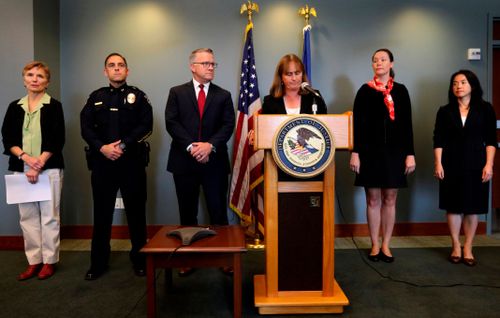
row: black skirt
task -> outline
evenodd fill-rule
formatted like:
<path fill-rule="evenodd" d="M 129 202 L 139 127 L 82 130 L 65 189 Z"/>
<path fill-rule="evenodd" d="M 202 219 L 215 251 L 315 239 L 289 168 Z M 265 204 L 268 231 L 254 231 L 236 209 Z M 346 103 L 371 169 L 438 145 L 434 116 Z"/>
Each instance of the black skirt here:
<path fill-rule="evenodd" d="M 407 187 L 407 181 L 405 173 L 405 165 L 406 155 L 399 149 L 381 147 L 368 151 L 359 153 L 360 161 L 360 170 L 355 179 L 355 185 L 370 188 L 403 188 Z"/>
<path fill-rule="evenodd" d="M 489 190 L 489 183 L 482 183 L 482 169 L 480 170 L 465 171 L 460 173 L 447 173 L 445 168 L 445 178 L 439 182 L 439 208 L 445 210 L 450 213 L 461 214 L 488 214 Z"/>

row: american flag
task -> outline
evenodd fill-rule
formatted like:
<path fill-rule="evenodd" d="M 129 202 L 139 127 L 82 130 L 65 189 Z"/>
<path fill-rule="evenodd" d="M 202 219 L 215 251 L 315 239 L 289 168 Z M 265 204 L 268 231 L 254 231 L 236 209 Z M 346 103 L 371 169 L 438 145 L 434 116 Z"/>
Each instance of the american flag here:
<path fill-rule="evenodd" d="M 253 25 L 250 21 L 245 28 L 245 44 L 243 50 L 241 71 L 240 78 L 240 91 L 238 105 L 238 110 L 236 128 L 233 151 L 233 165 L 229 201 L 231 209 L 237 213 L 245 225 L 255 225 L 256 221 L 258 225 L 258 231 L 264 234 L 263 189 L 263 164 L 264 150 L 254 151 L 253 146 L 249 146 L 248 135 L 253 128 L 253 116 L 261 111 L 261 103 L 256 72 L 252 33 Z"/>

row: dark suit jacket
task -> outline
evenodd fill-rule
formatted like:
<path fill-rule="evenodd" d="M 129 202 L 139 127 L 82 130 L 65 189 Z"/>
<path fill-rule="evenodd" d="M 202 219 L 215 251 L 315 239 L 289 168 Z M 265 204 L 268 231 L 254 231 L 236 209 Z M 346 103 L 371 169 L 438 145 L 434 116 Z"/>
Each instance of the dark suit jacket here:
<path fill-rule="evenodd" d="M 62 150 L 65 143 L 65 125 L 62 104 L 51 96 L 49 104 L 44 104 L 40 111 L 41 113 L 40 117 L 41 133 L 42 137 L 41 152 L 47 151 L 52 153 L 52 155 L 45 164 L 44 169 L 58 168 L 63 169 L 64 165 Z M 22 137 L 23 133 L 23 125 L 25 113 L 18 100 L 12 101 L 7 110 L 2 127 L 2 132 L 4 148 L 4 154 L 9 155 L 9 165 L 8 169 L 11 171 L 23 172 L 24 168 L 24 162 L 16 157 L 10 152 L 10 148 L 16 146 L 23 147 Z"/>
<path fill-rule="evenodd" d="M 464 127 L 462 123 L 459 110 L 457 105 L 446 105 L 441 107 L 437 113 L 434 132 L 434 148 L 442 148 L 442 163 L 446 173 L 460 173 L 466 170 L 482 170 L 486 161 L 486 146 L 497 146 L 496 137 L 496 117 L 492 105 L 486 102 L 480 105 L 471 105 Z"/>
<path fill-rule="evenodd" d="M 193 82 L 190 81 L 184 84 L 171 88 L 169 94 L 165 111 L 166 128 L 172 138 L 167 170 L 173 173 L 195 173 L 204 169 L 217 169 L 222 173 L 229 173 L 230 167 L 227 147 L 227 143 L 232 135 L 235 124 L 235 114 L 230 93 L 215 84 L 210 84 L 201 121 Z M 209 161 L 204 164 L 198 163 L 186 149 L 190 144 L 198 141 L 211 143 L 215 147 L 215 151 L 210 154 Z"/>
<path fill-rule="evenodd" d="M 262 109 L 262 114 L 286 114 L 286 110 L 283 98 L 276 98 L 270 95 L 264 97 Z M 301 101 L 300 114 L 313 114 L 312 108 L 313 100 L 313 94 L 306 94 L 301 96 Z M 323 99 L 316 97 L 315 99 L 318 107 L 317 110 L 317 114 L 326 114 L 327 112 L 326 105 Z"/>

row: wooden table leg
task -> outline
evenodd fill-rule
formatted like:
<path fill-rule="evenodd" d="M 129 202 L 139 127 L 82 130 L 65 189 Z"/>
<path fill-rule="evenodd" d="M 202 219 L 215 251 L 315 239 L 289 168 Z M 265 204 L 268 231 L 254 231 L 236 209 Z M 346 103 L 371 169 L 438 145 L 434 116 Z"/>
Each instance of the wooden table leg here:
<path fill-rule="evenodd" d="M 233 267 L 234 271 L 233 276 L 233 316 L 236 318 L 241 318 L 242 310 L 242 278 L 241 257 L 241 253 L 233 253 Z"/>
<path fill-rule="evenodd" d="M 147 306 L 148 318 L 156 318 L 156 277 L 155 272 L 156 272 L 154 264 L 154 256 L 148 253 L 147 258 L 147 269 L 146 267 L 147 275 Z"/>

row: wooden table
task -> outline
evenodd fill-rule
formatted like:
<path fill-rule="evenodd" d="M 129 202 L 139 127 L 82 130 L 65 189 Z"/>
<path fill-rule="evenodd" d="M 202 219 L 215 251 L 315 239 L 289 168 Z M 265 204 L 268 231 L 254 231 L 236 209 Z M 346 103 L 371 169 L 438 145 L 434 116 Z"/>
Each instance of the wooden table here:
<path fill-rule="evenodd" d="M 219 226 L 209 227 L 218 233 L 214 236 L 206 237 L 188 246 L 184 246 L 177 249 L 182 243 L 178 238 L 167 236 L 167 232 L 182 227 L 175 225 L 168 225 L 162 227 L 146 245 L 140 251 L 146 253 L 147 263 L 147 289 L 148 317 L 152 318 L 156 316 L 156 277 L 155 273 L 157 268 L 203 267 L 218 267 L 231 266 L 234 268 L 233 283 L 233 303 L 234 317 L 241 317 L 242 306 L 241 304 L 242 284 L 241 261 L 241 254 L 246 251 L 245 244 L 244 231 L 242 227 L 237 225 Z M 170 274 L 167 280 L 171 280 L 171 269 Z"/>

